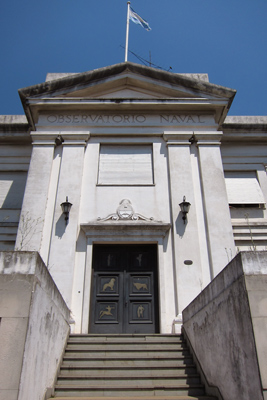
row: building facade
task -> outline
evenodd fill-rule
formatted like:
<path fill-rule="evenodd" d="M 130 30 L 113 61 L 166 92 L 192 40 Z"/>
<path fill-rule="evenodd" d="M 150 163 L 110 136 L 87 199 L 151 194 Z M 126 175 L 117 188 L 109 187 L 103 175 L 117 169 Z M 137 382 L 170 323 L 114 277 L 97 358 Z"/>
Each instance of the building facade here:
<path fill-rule="evenodd" d="M 1 116 L 1 169 L 0 250 L 38 251 L 71 312 L 70 329 L 75 333 L 144 333 L 168 333 L 181 331 L 182 311 L 218 274 L 240 250 L 265 250 L 267 245 L 267 216 L 265 206 L 267 195 L 267 117 L 227 117 L 228 112 L 235 95 L 234 90 L 209 83 L 207 74 L 178 74 L 161 71 L 131 63 L 124 63 L 80 74 L 49 74 L 45 83 L 19 90 L 26 116 Z M 62 210 L 61 203 L 71 202 L 68 220 Z M 184 199 L 191 204 L 186 216 L 180 209 Z"/>

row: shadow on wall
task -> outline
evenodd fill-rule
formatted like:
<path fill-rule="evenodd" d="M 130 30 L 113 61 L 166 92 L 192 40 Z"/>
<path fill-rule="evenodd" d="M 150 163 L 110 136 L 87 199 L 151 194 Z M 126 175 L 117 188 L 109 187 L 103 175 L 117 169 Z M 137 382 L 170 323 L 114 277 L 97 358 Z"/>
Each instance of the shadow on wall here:
<path fill-rule="evenodd" d="M 55 231 L 55 235 L 60 238 L 63 236 L 66 230 L 68 224 L 66 224 L 65 217 L 64 213 L 63 215 L 62 213 L 61 215 L 57 222 L 56 221 Z"/>
<path fill-rule="evenodd" d="M 176 233 L 182 238 L 185 232 L 188 222 L 187 217 L 185 221 L 183 219 L 183 213 L 180 211 L 175 222 Z"/>

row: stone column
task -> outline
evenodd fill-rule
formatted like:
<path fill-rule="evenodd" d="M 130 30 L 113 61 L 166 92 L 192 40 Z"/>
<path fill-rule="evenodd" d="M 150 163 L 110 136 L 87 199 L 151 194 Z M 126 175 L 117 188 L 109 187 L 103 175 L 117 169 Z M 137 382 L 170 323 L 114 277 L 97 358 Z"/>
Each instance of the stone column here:
<path fill-rule="evenodd" d="M 17 250 L 40 251 L 42 238 L 45 214 L 50 181 L 50 175 L 53 161 L 55 142 L 58 132 L 32 132 L 31 134 L 33 142 L 33 146 L 30 165 L 28 175 L 23 202 L 15 248 Z"/>
<path fill-rule="evenodd" d="M 174 266 L 174 279 L 176 287 L 176 313 L 177 317 L 174 322 L 176 332 L 179 332 L 182 321 L 181 316 L 182 310 L 199 294 L 203 287 L 203 273 L 202 269 L 205 267 L 209 275 L 209 264 L 202 266 L 203 254 L 208 251 L 202 248 L 200 252 L 200 242 L 199 237 L 201 234 L 205 235 L 202 229 L 203 224 L 198 224 L 198 218 L 202 217 L 197 215 L 197 209 L 199 205 L 197 203 L 199 197 L 197 191 L 194 181 L 190 149 L 191 144 L 189 140 L 192 136 L 193 132 L 169 132 L 164 134 L 164 138 L 167 142 L 168 150 L 169 181 L 170 189 L 170 203 L 173 234 Z M 183 195 L 191 204 L 191 208 L 184 224 L 183 217 L 179 204 L 183 201 Z"/>
<path fill-rule="evenodd" d="M 79 219 L 80 203 L 82 181 L 85 145 L 89 137 L 89 132 L 60 132 L 64 140 L 63 144 L 62 159 L 60 169 L 54 215 L 53 227 L 51 241 L 48 265 L 51 274 L 62 295 L 70 308 L 71 306 L 73 276 L 75 265 L 76 244 L 77 240 Z M 60 206 L 66 199 L 68 195 L 68 200 L 73 204 L 70 211 L 68 224 L 66 226 L 65 218 Z"/>
<path fill-rule="evenodd" d="M 228 263 L 235 255 L 235 247 L 229 208 L 223 169 L 222 159 L 220 149 L 220 145 L 221 133 L 217 132 L 195 132 L 195 138 L 197 142 L 199 153 L 199 160 L 204 204 L 204 208 L 207 230 L 208 241 L 210 261 L 212 269 L 212 278 L 216 276 Z"/>

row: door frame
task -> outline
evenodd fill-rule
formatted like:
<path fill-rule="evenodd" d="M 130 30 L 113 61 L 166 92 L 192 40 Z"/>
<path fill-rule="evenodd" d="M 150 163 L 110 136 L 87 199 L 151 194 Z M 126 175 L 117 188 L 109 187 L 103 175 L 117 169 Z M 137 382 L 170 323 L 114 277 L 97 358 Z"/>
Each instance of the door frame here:
<path fill-rule="evenodd" d="M 150 334 L 159 333 L 158 273 L 157 248 L 157 244 L 145 243 L 124 243 L 116 244 L 112 243 L 106 244 L 93 244 L 92 277 L 92 283 L 90 305 L 89 328 L 89 333 L 99 332 L 100 333 L 114 333 L 118 334 L 129 333 L 145 333 Z M 117 261 L 108 267 L 106 263 L 104 253 L 114 254 L 113 255 Z M 145 256 L 141 266 L 141 260 L 136 260 L 136 256 L 141 253 Z M 142 309 L 142 318 L 138 317 L 138 304 Z M 144 287 L 141 291 L 133 285 L 139 285 L 141 281 Z M 106 306 L 110 306 L 114 309 L 113 313 Z M 101 308 L 100 314 L 104 311 L 103 315 L 99 319 L 99 312 Z M 113 279 L 111 288 L 111 279 Z"/>
<path fill-rule="evenodd" d="M 96 244 L 157 244 L 157 259 L 158 289 L 159 319 L 159 332 L 163 332 L 166 322 L 163 317 L 166 306 L 165 295 L 171 288 L 165 286 L 165 281 L 164 274 L 165 270 L 164 261 L 164 255 L 167 244 L 169 233 L 171 227 L 171 223 L 149 222 L 135 222 L 137 221 L 125 222 L 116 221 L 112 222 L 95 222 L 81 225 L 82 230 L 86 236 L 87 246 L 85 264 L 84 282 L 82 308 L 82 320 L 81 333 L 88 334 L 91 293 L 92 263 L 93 245 Z"/>

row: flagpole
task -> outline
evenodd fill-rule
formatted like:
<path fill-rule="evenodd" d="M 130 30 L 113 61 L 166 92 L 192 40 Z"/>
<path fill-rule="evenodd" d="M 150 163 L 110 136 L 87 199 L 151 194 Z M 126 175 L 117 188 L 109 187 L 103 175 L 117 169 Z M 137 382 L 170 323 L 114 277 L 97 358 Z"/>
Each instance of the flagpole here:
<path fill-rule="evenodd" d="M 129 32 L 129 21 L 130 5 L 130 1 L 128 1 L 127 4 L 128 5 L 127 10 L 127 17 L 126 32 L 126 36 L 125 53 L 125 62 L 129 61 L 128 60 L 128 48 Z"/>

